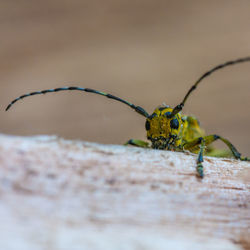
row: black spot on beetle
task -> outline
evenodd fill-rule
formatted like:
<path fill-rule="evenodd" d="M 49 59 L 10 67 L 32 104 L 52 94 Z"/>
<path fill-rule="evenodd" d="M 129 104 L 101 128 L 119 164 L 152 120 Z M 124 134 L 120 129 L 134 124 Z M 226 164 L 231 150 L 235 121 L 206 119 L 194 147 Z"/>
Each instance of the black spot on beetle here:
<path fill-rule="evenodd" d="M 157 116 L 157 115 L 158 114 L 154 113 L 152 114 L 147 118 L 151 119 Z"/>
<path fill-rule="evenodd" d="M 159 111 L 162 111 L 167 108 L 165 107 L 159 107 Z"/>
<path fill-rule="evenodd" d="M 172 117 L 171 116 L 171 112 L 166 112 L 164 115 L 168 118 Z"/>
<path fill-rule="evenodd" d="M 221 137 L 215 134 L 214 136 L 213 134 L 214 139 L 216 140 L 220 138 Z"/>

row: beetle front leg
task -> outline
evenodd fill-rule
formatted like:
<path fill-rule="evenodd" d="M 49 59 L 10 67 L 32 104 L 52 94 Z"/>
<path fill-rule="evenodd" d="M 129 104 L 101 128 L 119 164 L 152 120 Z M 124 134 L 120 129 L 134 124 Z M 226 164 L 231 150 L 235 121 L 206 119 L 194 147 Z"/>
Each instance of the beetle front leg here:
<path fill-rule="evenodd" d="M 205 145 L 205 140 L 203 138 L 199 138 L 201 139 L 200 149 L 198 154 L 197 163 L 196 169 L 197 171 L 197 176 L 201 178 L 205 177 L 204 176 L 202 161 L 203 163 L 203 157 Z"/>
<path fill-rule="evenodd" d="M 142 141 L 142 140 L 131 139 L 127 141 L 124 145 L 131 145 L 139 147 L 149 148 L 149 143 L 147 142 Z"/>

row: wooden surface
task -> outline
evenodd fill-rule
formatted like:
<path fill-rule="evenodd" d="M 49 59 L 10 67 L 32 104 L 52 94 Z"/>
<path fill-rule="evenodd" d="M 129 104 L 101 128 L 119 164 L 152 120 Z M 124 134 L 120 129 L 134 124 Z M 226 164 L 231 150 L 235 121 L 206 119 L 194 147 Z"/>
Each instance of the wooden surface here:
<path fill-rule="evenodd" d="M 191 154 L 152 150 L 114 145 L 105 145 L 76 141 L 67 141 L 53 136 L 20 137 L 1 135 L 0 162 L 0 249 L 54 249 L 68 249 L 109 250 L 116 249 L 127 250 L 196 249 L 250 249 L 250 220 L 249 163 L 227 159 L 205 158 L 205 177 L 202 181 L 195 177 L 195 156 Z"/>

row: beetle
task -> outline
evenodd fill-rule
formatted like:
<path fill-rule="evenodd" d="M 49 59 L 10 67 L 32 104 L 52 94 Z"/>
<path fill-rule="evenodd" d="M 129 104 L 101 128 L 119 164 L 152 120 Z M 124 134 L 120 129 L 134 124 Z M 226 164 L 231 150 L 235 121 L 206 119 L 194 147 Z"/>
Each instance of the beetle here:
<path fill-rule="evenodd" d="M 229 66 L 250 61 L 250 56 L 225 62 L 214 67 L 205 73 L 191 86 L 181 103 L 173 108 L 169 106 L 165 105 L 156 108 L 151 115 L 143 108 L 111 94 L 88 88 L 78 87 L 65 87 L 50 89 L 28 93 L 21 96 L 15 99 L 7 106 L 6 111 L 10 109 L 14 103 L 22 99 L 30 96 L 54 92 L 75 90 L 98 94 L 125 104 L 141 115 L 146 118 L 145 126 L 147 133 L 147 139 L 152 143 L 145 142 L 141 140 L 131 139 L 124 145 L 131 145 L 148 148 L 177 151 L 182 151 L 187 150 L 198 155 L 196 168 L 198 177 L 203 178 L 204 172 L 202 163 L 204 153 L 205 155 L 224 156 L 221 152 L 217 152 L 210 144 L 216 140 L 220 140 L 225 143 L 230 150 L 234 158 L 244 161 L 250 161 L 250 158 L 241 156 L 239 152 L 231 142 L 225 138 L 215 134 L 210 135 L 206 135 L 202 128 L 200 127 L 198 119 L 194 116 L 183 115 L 181 112 L 189 96 L 197 87 L 202 80 L 216 71 Z"/>

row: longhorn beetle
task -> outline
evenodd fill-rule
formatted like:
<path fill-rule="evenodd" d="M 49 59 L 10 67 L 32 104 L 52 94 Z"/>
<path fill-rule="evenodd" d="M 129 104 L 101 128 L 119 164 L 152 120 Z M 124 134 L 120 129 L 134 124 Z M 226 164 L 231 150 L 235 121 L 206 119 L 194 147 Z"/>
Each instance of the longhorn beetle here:
<path fill-rule="evenodd" d="M 163 149 L 177 151 L 182 151 L 187 150 L 198 155 L 196 168 L 198 177 L 203 178 L 204 175 L 202 161 L 203 163 L 203 155 L 223 156 L 222 151 L 218 151 L 212 148 L 210 144 L 218 139 L 224 142 L 228 147 L 235 158 L 244 161 L 250 161 L 250 158 L 242 157 L 236 148 L 225 138 L 215 134 L 209 135 L 205 135 L 204 131 L 201 128 L 197 119 L 193 116 L 182 115 L 181 112 L 189 96 L 196 88 L 200 82 L 211 74 L 218 70 L 228 66 L 250 61 L 250 57 L 246 57 L 226 62 L 211 69 L 202 75 L 189 90 L 180 104 L 172 108 L 166 105 L 156 108 L 150 116 L 143 108 L 113 95 L 88 88 L 76 87 L 64 87 L 33 92 L 23 95 L 15 99 L 7 106 L 6 111 L 16 102 L 26 97 L 40 94 L 44 94 L 52 92 L 65 91 L 72 90 L 83 91 L 100 95 L 118 101 L 127 105 L 138 113 L 146 118 L 145 126 L 147 133 L 147 139 L 151 141 L 151 146 L 150 143 L 139 140 L 131 139 L 124 145 L 132 145 L 142 147 L 150 147 L 154 149 Z"/>

